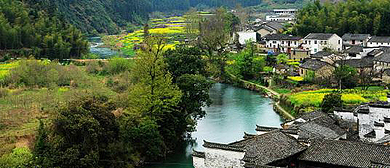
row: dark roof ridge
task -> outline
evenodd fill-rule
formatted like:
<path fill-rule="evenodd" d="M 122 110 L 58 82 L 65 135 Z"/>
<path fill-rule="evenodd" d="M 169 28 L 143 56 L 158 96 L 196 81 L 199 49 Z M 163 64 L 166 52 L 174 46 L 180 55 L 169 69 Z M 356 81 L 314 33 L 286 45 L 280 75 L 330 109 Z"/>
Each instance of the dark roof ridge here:
<path fill-rule="evenodd" d="M 207 148 L 210 148 L 221 149 L 235 151 L 240 152 L 244 152 L 245 150 L 244 151 L 244 147 L 243 145 L 239 146 L 230 145 L 228 144 L 223 144 L 219 143 L 207 142 L 205 139 L 204 142 L 203 146 Z"/>
<path fill-rule="evenodd" d="M 192 156 L 194 157 L 205 158 L 205 152 L 201 152 L 197 151 L 194 149 L 193 150 Z"/>
<path fill-rule="evenodd" d="M 279 129 L 280 128 L 268 126 L 261 126 L 256 124 L 256 129 L 254 130 L 259 131 L 271 131 Z"/>

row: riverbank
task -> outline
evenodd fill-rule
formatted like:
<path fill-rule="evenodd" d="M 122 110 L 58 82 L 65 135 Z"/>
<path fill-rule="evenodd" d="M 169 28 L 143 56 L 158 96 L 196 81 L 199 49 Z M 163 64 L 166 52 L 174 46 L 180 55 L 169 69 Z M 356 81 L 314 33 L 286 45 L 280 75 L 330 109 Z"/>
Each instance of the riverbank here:
<path fill-rule="evenodd" d="M 248 81 L 241 79 L 232 74 L 228 73 L 227 73 L 230 77 L 231 82 L 236 85 L 250 90 L 259 92 L 263 94 L 267 97 L 269 97 L 274 101 L 273 105 L 275 111 L 281 115 L 286 119 L 289 120 L 294 119 L 296 118 L 292 115 L 281 106 L 280 107 L 279 100 L 281 95 L 275 91 L 270 88 L 264 86 Z"/>

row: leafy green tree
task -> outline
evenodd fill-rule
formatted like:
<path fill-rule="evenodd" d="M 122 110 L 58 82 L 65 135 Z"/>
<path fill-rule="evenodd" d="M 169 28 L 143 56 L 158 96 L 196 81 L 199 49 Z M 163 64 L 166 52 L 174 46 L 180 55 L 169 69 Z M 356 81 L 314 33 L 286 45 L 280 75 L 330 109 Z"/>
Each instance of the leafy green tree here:
<path fill-rule="evenodd" d="M 324 112 L 329 113 L 333 112 L 334 109 L 340 107 L 342 107 L 343 103 L 342 99 L 341 98 L 341 94 L 336 93 L 333 93 L 325 95 L 323 100 L 321 104 L 321 110 Z"/>
<path fill-rule="evenodd" d="M 175 80 L 182 75 L 187 74 L 199 74 L 207 77 L 209 75 L 208 74 L 206 70 L 206 62 L 202 57 L 202 51 L 197 47 L 179 46 L 174 50 L 169 50 L 164 53 L 164 59 L 167 64 L 168 71 L 170 72 L 173 78 L 173 81 L 177 81 Z"/>
<path fill-rule="evenodd" d="M 286 54 L 279 54 L 276 58 L 278 64 L 286 64 L 288 60 L 288 55 Z"/>
<path fill-rule="evenodd" d="M 187 131 L 192 131 L 196 121 L 192 120 L 194 119 L 203 117 L 205 113 L 202 107 L 207 106 L 211 104 L 211 100 L 208 94 L 212 84 L 205 76 L 207 76 L 206 67 L 206 63 L 202 56 L 202 51 L 196 47 L 181 46 L 173 50 L 168 50 L 164 55 L 165 60 L 168 66 L 168 70 L 172 73 L 173 81 L 177 84 L 183 95 L 179 104 L 180 109 L 183 113 L 178 119 L 181 124 L 179 132 L 185 133 Z"/>
<path fill-rule="evenodd" d="M 173 83 L 171 74 L 166 70 L 167 65 L 164 61 L 163 55 L 165 43 L 165 39 L 151 36 L 144 42 L 146 42 L 143 50 L 138 53 L 135 64 L 132 71 L 133 76 L 132 77 L 134 84 L 129 91 L 129 100 L 130 100 L 128 108 L 129 113 L 138 113 L 145 117 L 149 117 L 158 124 L 160 135 L 164 138 L 164 142 L 167 147 L 172 148 L 177 141 L 181 139 L 182 132 L 177 132 L 181 127 L 178 117 L 183 115 L 181 111 L 178 109 L 178 105 L 181 99 L 182 94 L 178 87 Z"/>
<path fill-rule="evenodd" d="M 355 87 L 358 81 L 358 77 L 357 70 L 354 68 L 347 65 L 340 65 L 338 68 L 337 66 L 334 72 L 334 77 L 338 84 L 340 89 L 347 88 L 351 88 Z"/>
<path fill-rule="evenodd" d="M 107 97 L 101 96 L 85 96 L 70 102 L 65 106 L 60 108 L 58 115 L 51 124 L 45 127 L 40 126 L 37 144 L 34 152 L 35 164 L 44 167 L 55 167 L 59 165 L 63 167 L 105 167 L 120 166 L 123 161 L 128 162 L 132 162 L 132 155 L 129 147 L 120 146 L 119 126 L 113 113 L 112 114 L 113 106 L 108 101 Z M 126 153 L 130 155 L 117 156 L 118 153 Z M 116 162 L 119 157 L 122 162 Z"/>
<path fill-rule="evenodd" d="M 216 10 L 216 14 L 200 22 L 200 35 L 199 46 L 205 51 L 210 62 L 218 67 L 220 72 L 217 73 L 218 77 L 224 77 L 225 73 L 225 69 L 227 58 L 227 54 L 225 49 L 231 36 L 232 36 L 236 26 L 239 24 L 239 19 L 231 13 L 229 13 L 223 8 L 219 8 Z"/>

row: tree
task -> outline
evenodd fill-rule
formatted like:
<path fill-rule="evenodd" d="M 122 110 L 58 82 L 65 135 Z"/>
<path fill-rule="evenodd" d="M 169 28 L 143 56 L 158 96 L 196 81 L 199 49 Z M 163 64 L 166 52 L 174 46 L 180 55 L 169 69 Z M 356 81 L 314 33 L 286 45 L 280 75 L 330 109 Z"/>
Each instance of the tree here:
<path fill-rule="evenodd" d="M 52 124 L 45 127 L 41 125 L 38 134 L 38 139 L 34 153 L 36 159 L 35 164 L 44 167 L 55 167 L 59 165 L 66 167 L 115 167 L 128 162 L 132 162 L 132 152 L 130 147 L 120 146 L 119 126 L 112 111 L 114 106 L 108 102 L 108 98 L 104 96 L 88 96 L 78 98 L 70 102 L 59 110 L 58 116 L 53 120 Z M 129 153 L 129 155 L 124 155 L 118 156 L 117 153 Z M 116 162 L 119 158 L 123 162 Z"/>
<path fill-rule="evenodd" d="M 334 77 L 337 82 L 339 86 L 339 89 L 348 88 L 352 88 L 356 86 L 357 82 L 357 73 L 356 69 L 347 65 L 341 64 L 338 68 L 337 66 L 334 72 Z"/>
<path fill-rule="evenodd" d="M 238 25 L 239 21 L 237 17 L 230 13 L 227 13 L 225 9 L 221 8 L 216 9 L 216 14 L 207 19 L 200 22 L 200 33 L 199 46 L 206 52 L 209 62 L 219 67 L 220 72 L 218 73 L 218 77 L 224 77 L 225 73 L 225 68 L 226 64 L 227 56 L 225 49 L 236 25 Z"/>
<path fill-rule="evenodd" d="M 286 54 L 280 54 L 275 58 L 277 59 L 277 63 L 280 64 L 286 64 L 288 60 L 288 55 Z"/>
<path fill-rule="evenodd" d="M 206 77 L 208 76 L 208 72 L 206 70 L 206 62 L 202 57 L 203 52 L 197 47 L 179 46 L 174 50 L 169 50 L 164 53 L 164 59 L 167 64 L 168 71 L 170 72 L 173 78 L 173 82 L 175 82 L 179 76 L 186 74 L 197 74 L 202 75 Z"/>
<path fill-rule="evenodd" d="M 179 104 L 180 110 L 184 113 L 177 119 L 181 120 L 178 122 L 183 124 L 178 131 L 184 133 L 187 131 L 193 131 L 193 127 L 196 123 L 195 119 L 203 117 L 205 113 L 202 107 L 211 105 L 211 100 L 209 97 L 209 90 L 213 83 L 206 78 L 208 74 L 206 70 L 206 63 L 202 57 L 202 53 L 200 49 L 195 47 L 180 46 L 174 50 L 169 50 L 163 55 L 167 63 L 168 67 L 167 69 L 172 73 L 174 83 L 176 83 L 181 91 L 182 91 L 183 95 Z"/>
<path fill-rule="evenodd" d="M 362 90 L 367 90 L 372 82 L 374 77 L 375 77 L 376 73 L 375 74 L 375 69 L 373 68 L 365 69 L 367 68 L 361 68 L 359 72 L 358 73 L 359 83 L 361 84 L 362 88 Z"/>
<path fill-rule="evenodd" d="M 178 132 L 182 126 L 179 119 L 183 112 L 179 110 L 178 105 L 181 99 L 182 94 L 178 87 L 172 81 L 172 76 L 167 70 L 167 65 L 164 60 L 163 56 L 164 52 L 165 40 L 164 38 L 151 36 L 145 40 L 145 46 L 137 55 L 135 64 L 132 70 L 132 75 L 131 79 L 134 83 L 129 92 L 129 98 L 128 113 L 141 114 L 142 117 L 148 117 L 157 123 L 159 133 L 164 139 L 164 144 L 169 148 L 173 147 L 177 141 L 181 140 L 182 132 Z"/>
<path fill-rule="evenodd" d="M 342 99 L 341 98 L 341 94 L 336 93 L 333 93 L 325 95 L 323 100 L 321 104 L 321 110 L 326 113 L 330 113 L 333 112 L 334 109 L 338 107 L 342 107 L 343 103 Z"/>

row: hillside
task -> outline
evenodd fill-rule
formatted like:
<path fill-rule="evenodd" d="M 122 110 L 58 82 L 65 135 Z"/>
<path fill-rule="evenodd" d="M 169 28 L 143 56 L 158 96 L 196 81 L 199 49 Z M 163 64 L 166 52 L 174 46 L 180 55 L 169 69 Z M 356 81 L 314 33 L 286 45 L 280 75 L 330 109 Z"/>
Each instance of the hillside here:
<path fill-rule="evenodd" d="M 262 0 L 127 0 L 123 1 L 101 0 L 29 0 L 27 3 L 37 9 L 42 9 L 47 11 L 52 14 L 57 14 L 70 23 L 74 25 L 85 33 L 91 34 L 104 33 L 113 34 L 117 33 L 128 25 L 133 24 L 140 25 L 146 21 L 150 13 L 154 11 L 168 12 L 177 11 L 187 11 L 189 8 L 194 7 L 201 9 L 223 6 L 230 8 L 235 7 L 237 3 L 246 6 L 251 6 L 260 4 Z"/>

